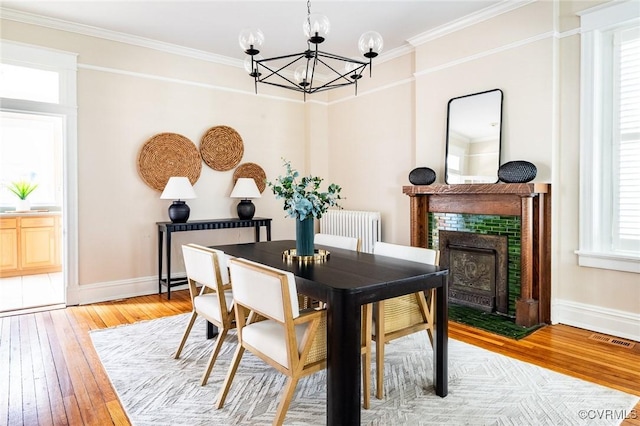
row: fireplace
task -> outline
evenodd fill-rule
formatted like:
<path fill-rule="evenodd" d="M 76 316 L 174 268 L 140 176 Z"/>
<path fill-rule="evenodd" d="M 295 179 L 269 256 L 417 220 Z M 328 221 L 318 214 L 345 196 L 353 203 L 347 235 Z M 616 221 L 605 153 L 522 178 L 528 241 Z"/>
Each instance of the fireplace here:
<path fill-rule="evenodd" d="M 489 235 L 465 232 L 440 230 L 439 234 L 440 266 L 449 269 L 449 298 L 450 302 L 472 307 L 488 312 L 497 312 L 503 314 L 508 314 L 508 240 L 506 236 Z"/>
<path fill-rule="evenodd" d="M 551 185 L 547 183 L 523 183 L 519 184 L 462 184 L 452 185 L 440 184 L 403 186 L 403 192 L 410 197 L 410 210 L 411 244 L 418 247 L 428 247 L 428 233 L 430 225 L 429 213 L 512 216 L 519 218 L 518 259 L 513 262 L 509 261 L 509 265 L 517 266 L 517 283 L 508 284 L 509 291 L 517 289 L 517 293 L 508 296 L 514 312 L 516 324 L 527 327 L 542 323 L 550 323 L 551 266 Z M 493 250 L 480 247 L 480 251 L 474 251 L 485 256 Z M 454 253 L 454 258 L 459 255 L 468 257 L 471 251 L 465 248 L 462 253 Z M 496 295 L 495 310 L 500 309 L 500 297 Z M 441 256 L 446 261 L 450 261 L 451 255 Z M 494 273 L 500 273 L 499 267 Z"/>

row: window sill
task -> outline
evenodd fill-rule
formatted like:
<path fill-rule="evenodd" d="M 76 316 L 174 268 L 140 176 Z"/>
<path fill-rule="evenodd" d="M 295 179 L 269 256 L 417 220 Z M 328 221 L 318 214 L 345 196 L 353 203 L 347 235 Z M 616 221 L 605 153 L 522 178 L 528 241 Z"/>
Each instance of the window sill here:
<path fill-rule="evenodd" d="M 574 252 L 578 255 L 578 262 L 579 266 L 621 271 L 625 272 L 638 273 L 640 274 L 640 257 L 636 256 L 628 255 L 627 256 L 619 254 L 582 251 L 578 251 Z"/>

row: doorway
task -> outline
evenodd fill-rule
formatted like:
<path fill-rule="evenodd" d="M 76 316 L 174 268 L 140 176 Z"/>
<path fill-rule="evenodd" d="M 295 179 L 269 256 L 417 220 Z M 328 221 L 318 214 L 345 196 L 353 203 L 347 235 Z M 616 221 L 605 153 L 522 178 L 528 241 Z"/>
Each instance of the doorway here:
<path fill-rule="evenodd" d="M 44 310 L 78 303 L 77 248 L 77 54 L 2 39 L 0 54 L 0 317 L 25 311 Z M 36 185 L 31 193 L 16 197 L 16 192 L 20 195 L 25 184 Z M 26 198 L 29 203 L 19 202 L 20 198 Z"/>
<path fill-rule="evenodd" d="M 0 315 L 14 314 L 19 311 L 64 306 L 66 298 L 62 267 L 63 180 L 64 116 L 34 112 L 2 111 L 0 113 L 0 181 L 2 185 L 0 196 Z"/>

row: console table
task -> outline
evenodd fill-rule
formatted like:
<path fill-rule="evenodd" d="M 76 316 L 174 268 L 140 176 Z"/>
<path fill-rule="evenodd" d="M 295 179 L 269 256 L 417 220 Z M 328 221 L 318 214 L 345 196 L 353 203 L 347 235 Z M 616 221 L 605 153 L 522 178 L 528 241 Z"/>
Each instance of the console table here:
<path fill-rule="evenodd" d="M 221 229 L 253 227 L 255 230 L 255 242 L 260 242 L 260 228 L 265 226 L 267 240 L 271 242 L 271 218 L 263 218 L 257 217 L 252 219 L 246 220 L 235 218 L 196 220 L 190 221 L 184 223 L 162 222 L 156 222 L 158 230 L 158 278 L 159 294 L 161 294 L 163 285 L 167 286 L 167 298 L 171 299 L 171 288 L 181 285 L 186 284 L 186 278 L 171 278 L 171 235 L 173 232 L 196 231 Z M 163 238 L 166 232 L 166 237 L 164 249 L 166 253 L 166 279 L 162 278 L 163 262 Z"/>

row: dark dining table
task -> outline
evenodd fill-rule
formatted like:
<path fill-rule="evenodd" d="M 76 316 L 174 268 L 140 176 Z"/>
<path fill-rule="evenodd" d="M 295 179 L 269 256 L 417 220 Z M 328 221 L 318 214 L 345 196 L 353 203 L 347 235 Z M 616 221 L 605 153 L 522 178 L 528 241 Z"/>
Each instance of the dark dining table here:
<path fill-rule="evenodd" d="M 326 302 L 327 316 L 327 425 L 359 425 L 361 417 L 361 305 L 424 290 L 436 288 L 436 327 L 433 345 L 433 383 L 436 395 L 444 397 L 448 394 L 448 323 L 447 280 L 448 270 L 434 266 L 378 255 L 317 245 L 316 249 L 327 249 L 330 253 L 326 260 L 306 263 L 284 258 L 283 252 L 296 247 L 294 240 L 212 246 L 232 256 L 243 258 L 292 272 L 296 278 L 298 293 Z"/>

